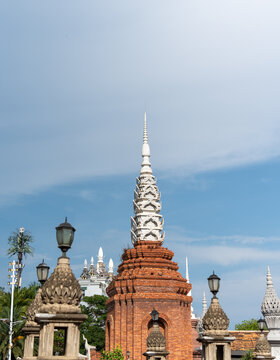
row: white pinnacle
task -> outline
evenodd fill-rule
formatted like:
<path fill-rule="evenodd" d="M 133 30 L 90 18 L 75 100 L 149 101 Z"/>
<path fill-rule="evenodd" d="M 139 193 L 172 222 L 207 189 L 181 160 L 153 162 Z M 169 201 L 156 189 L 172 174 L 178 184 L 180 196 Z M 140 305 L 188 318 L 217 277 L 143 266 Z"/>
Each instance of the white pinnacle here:
<path fill-rule="evenodd" d="M 266 275 L 267 283 L 267 287 L 273 287 L 272 277 L 271 274 L 269 266 L 267 266 L 267 277 Z"/>
<path fill-rule="evenodd" d="M 161 209 L 160 196 L 155 178 L 153 175 L 150 160 L 150 150 L 148 142 L 147 127 L 146 112 L 144 118 L 144 130 L 142 152 L 142 159 L 143 157 L 141 168 L 140 175 L 137 179 L 136 189 L 134 192 L 134 199 L 133 203 L 135 216 L 131 218 L 131 237 L 133 245 L 138 241 L 164 241 L 163 222 L 164 224 L 163 217 L 159 213 Z"/>
<path fill-rule="evenodd" d="M 202 308 L 202 314 L 201 318 L 202 320 L 207 311 L 207 302 L 205 292 L 203 293 Z"/>
<path fill-rule="evenodd" d="M 189 275 L 188 262 L 188 258 L 186 255 L 186 279 L 189 284 L 190 282 Z M 188 294 L 190 296 L 192 296 L 191 291 L 191 289 Z"/>
<path fill-rule="evenodd" d="M 152 172 L 150 160 L 150 148 L 148 143 L 147 126 L 146 113 L 145 111 L 144 118 L 144 131 L 143 136 L 142 155 L 142 159 L 143 157 L 141 168 L 141 172 L 139 173 L 143 174 L 145 173 L 148 174 L 152 174 Z"/>
<path fill-rule="evenodd" d="M 98 257 L 98 262 L 103 263 L 103 251 L 102 247 L 99 248 Z"/>
<path fill-rule="evenodd" d="M 262 313 L 264 316 L 266 321 L 270 320 L 266 317 L 276 316 L 279 317 L 280 313 L 280 301 L 275 290 L 273 285 L 272 278 L 269 267 L 267 269 L 267 274 L 266 278 L 267 282 L 267 286 L 264 298 L 262 304 L 261 309 Z M 267 323 L 268 328 L 270 328 L 269 323 Z"/>
<path fill-rule="evenodd" d="M 109 267 L 108 272 L 109 273 L 113 273 L 113 268 L 114 266 L 112 258 L 110 258 L 109 262 L 109 264 L 108 269 Z"/>
<path fill-rule="evenodd" d="M 93 266 L 94 264 L 94 258 L 92 256 L 91 259 L 90 265 Z"/>
<path fill-rule="evenodd" d="M 84 263 L 84 268 L 87 269 L 87 260 L 85 258 Z"/>

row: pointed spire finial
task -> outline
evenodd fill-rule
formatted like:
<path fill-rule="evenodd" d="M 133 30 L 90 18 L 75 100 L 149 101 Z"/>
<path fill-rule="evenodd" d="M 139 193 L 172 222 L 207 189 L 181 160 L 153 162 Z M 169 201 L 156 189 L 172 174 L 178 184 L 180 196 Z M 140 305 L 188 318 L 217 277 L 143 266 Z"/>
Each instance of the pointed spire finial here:
<path fill-rule="evenodd" d="M 150 148 L 148 143 L 147 126 L 146 111 L 144 114 L 144 130 L 143 137 L 142 156 L 143 160 L 142 161 L 141 172 L 139 173 L 144 174 L 152 174 L 152 172 L 150 160 Z"/>
<path fill-rule="evenodd" d="M 87 268 L 87 260 L 85 258 L 84 263 L 84 268 Z"/>
<path fill-rule="evenodd" d="M 90 264 L 93 265 L 94 265 L 94 259 L 95 258 L 91 257 L 91 261 Z"/>
<path fill-rule="evenodd" d="M 202 306 L 203 304 L 202 309 L 202 314 L 201 318 L 203 318 L 207 311 L 207 302 L 205 292 L 203 294 Z"/>
<path fill-rule="evenodd" d="M 144 127 L 143 140 L 143 144 L 148 144 L 148 139 L 147 130 L 147 126 L 146 111 L 144 114 Z"/>
<path fill-rule="evenodd" d="M 267 283 L 267 287 L 272 287 L 273 285 L 272 278 L 269 266 L 267 266 L 267 277 L 266 275 Z"/>
<path fill-rule="evenodd" d="M 99 248 L 98 257 L 98 262 L 103 262 L 103 251 L 102 247 Z"/>
<path fill-rule="evenodd" d="M 113 267 L 114 267 L 112 258 L 110 258 L 108 268 L 108 272 L 109 274 L 113 274 Z"/>

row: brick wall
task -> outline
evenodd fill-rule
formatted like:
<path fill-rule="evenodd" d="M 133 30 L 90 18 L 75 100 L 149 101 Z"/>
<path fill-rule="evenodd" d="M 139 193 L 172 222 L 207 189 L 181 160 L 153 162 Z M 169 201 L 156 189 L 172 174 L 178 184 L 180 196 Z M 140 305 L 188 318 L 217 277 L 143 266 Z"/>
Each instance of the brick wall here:
<path fill-rule="evenodd" d="M 107 302 L 108 312 L 106 324 L 106 349 L 113 349 L 116 345 L 120 345 L 124 354 L 130 350 L 130 360 L 141 360 L 146 358 L 142 355 L 146 350 L 146 340 L 152 324 L 150 314 L 154 308 L 159 312 L 160 326 L 166 338 L 166 347 L 169 352 L 168 360 L 192 360 L 193 347 L 192 342 L 191 307 L 192 298 L 188 294 L 191 287 L 178 271 L 178 265 L 172 261 L 173 252 L 161 246 L 160 242 L 141 241 L 134 248 L 125 250 L 122 257 L 123 261 L 118 268 L 118 275 L 107 289 L 109 298 Z"/>

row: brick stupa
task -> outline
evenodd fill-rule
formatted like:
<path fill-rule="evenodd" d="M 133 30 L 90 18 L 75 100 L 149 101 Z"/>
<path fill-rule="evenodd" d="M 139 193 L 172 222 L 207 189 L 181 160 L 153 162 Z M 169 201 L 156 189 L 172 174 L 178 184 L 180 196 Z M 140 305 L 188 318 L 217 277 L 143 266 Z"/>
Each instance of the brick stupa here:
<path fill-rule="evenodd" d="M 191 289 L 191 284 L 186 281 L 178 271 L 177 263 L 172 260 L 174 253 L 161 245 L 164 239 L 163 226 L 163 218 L 159 213 L 161 209 L 160 196 L 155 178 L 152 173 L 150 161 L 150 149 L 148 143 L 145 114 L 144 129 L 144 138 L 142 152 L 143 161 L 134 196 L 134 208 L 135 216 L 131 219 L 132 227 L 131 233 L 133 248 L 124 250 L 122 257 L 122 262 L 119 266 L 117 275 L 107 289 L 108 299 L 107 304 L 108 312 L 106 324 L 106 349 L 111 350 L 119 344 L 126 358 L 128 350 L 130 354 L 130 360 L 137 360 L 146 359 L 143 355 L 147 348 L 147 338 L 152 326 L 150 313 L 155 308 L 159 313 L 159 325 L 166 339 L 166 349 L 169 353 L 167 359 L 172 360 L 192 360 L 192 341 L 191 308 L 192 297 L 188 295 Z"/>

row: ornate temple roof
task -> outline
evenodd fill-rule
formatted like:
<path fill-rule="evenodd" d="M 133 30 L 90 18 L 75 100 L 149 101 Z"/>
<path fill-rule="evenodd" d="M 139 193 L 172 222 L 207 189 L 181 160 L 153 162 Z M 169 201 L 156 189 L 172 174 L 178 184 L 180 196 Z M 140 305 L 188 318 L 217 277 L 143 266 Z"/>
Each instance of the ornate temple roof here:
<path fill-rule="evenodd" d="M 142 162 L 140 174 L 136 181 L 136 188 L 134 192 L 134 199 L 133 203 L 135 216 L 131 218 L 131 238 L 134 245 L 138 240 L 154 241 L 164 241 L 163 222 L 164 224 L 163 217 L 159 213 L 161 209 L 160 196 L 155 177 L 153 175 L 150 160 L 150 148 L 148 142 L 147 130 L 146 113 L 144 114 L 144 130 L 142 152 Z"/>
<path fill-rule="evenodd" d="M 107 272 L 106 267 L 103 261 L 103 251 L 102 247 L 100 247 L 98 253 L 98 261 L 96 267 L 94 264 L 94 259 L 92 256 L 91 259 L 89 269 L 88 266 L 87 261 L 85 258 L 84 263 L 83 270 L 80 276 L 80 280 L 85 280 L 101 278 L 112 278 L 114 274 L 114 266 L 112 258 L 111 260 L 110 258 L 108 266 L 108 270 Z"/>
<path fill-rule="evenodd" d="M 280 301 L 275 290 L 273 285 L 272 278 L 269 267 L 267 269 L 267 278 L 266 276 L 267 282 L 267 286 L 264 298 L 262 303 L 261 310 L 263 315 L 266 316 L 279 316 L 280 314 Z"/>

